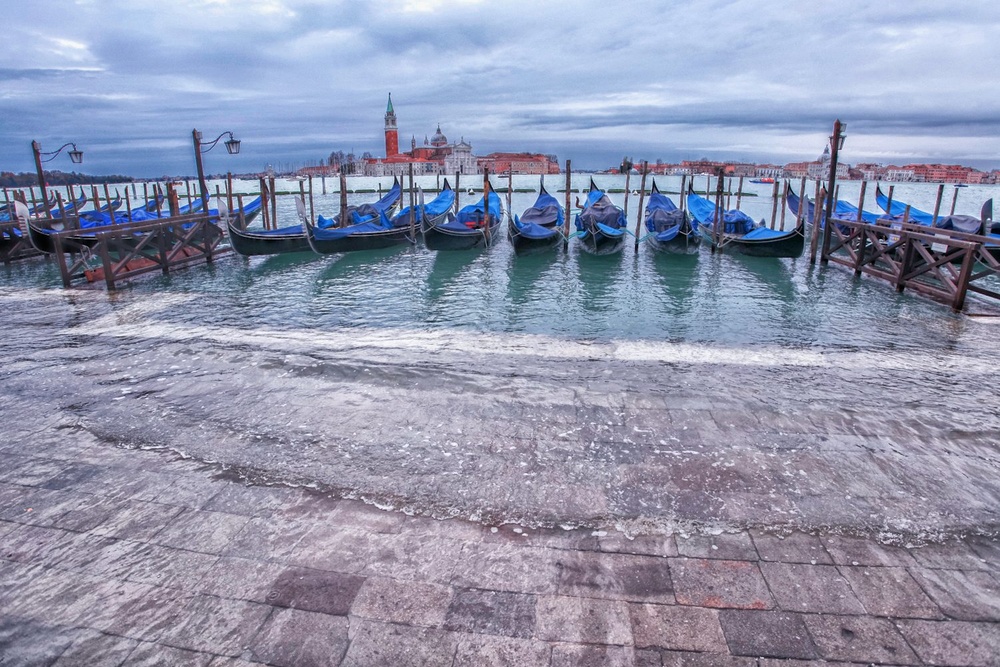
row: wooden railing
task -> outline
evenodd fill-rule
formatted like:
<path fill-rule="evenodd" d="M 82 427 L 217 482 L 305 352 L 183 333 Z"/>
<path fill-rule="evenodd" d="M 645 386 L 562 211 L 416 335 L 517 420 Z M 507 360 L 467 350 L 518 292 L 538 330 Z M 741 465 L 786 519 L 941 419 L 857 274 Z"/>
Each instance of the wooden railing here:
<path fill-rule="evenodd" d="M 202 262 L 212 262 L 214 257 L 232 250 L 228 245 L 220 245 L 227 236 L 216 215 L 196 213 L 142 222 L 103 226 L 89 230 L 69 229 L 48 232 L 65 288 L 78 283 L 89 283 L 103 280 L 109 290 L 114 290 L 118 281 L 158 270 L 167 276 L 171 270 Z"/>
<path fill-rule="evenodd" d="M 864 274 L 887 280 L 900 292 L 908 288 L 948 304 L 957 312 L 963 309 L 969 291 L 994 299 L 1000 299 L 1000 293 L 985 283 L 1000 273 L 1000 244 L 997 240 L 978 235 L 906 223 L 889 222 L 872 224 L 850 220 L 832 219 L 829 246 L 823 248 L 821 258 L 824 263 L 830 262 L 851 268 L 857 277 Z"/>

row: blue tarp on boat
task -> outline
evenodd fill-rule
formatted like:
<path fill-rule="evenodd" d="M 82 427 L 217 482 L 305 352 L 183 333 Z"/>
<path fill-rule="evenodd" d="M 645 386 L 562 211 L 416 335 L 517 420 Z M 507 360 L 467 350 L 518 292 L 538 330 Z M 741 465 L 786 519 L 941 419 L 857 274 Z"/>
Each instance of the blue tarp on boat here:
<path fill-rule="evenodd" d="M 436 225 L 438 228 L 456 231 L 466 231 L 483 227 L 484 209 L 484 203 L 482 197 L 478 202 L 464 207 L 460 210 L 454 220 Z M 489 196 L 489 214 L 494 220 L 498 220 L 501 214 L 501 202 L 499 196 L 491 190 Z M 432 215 L 428 210 L 428 216 Z"/>
<path fill-rule="evenodd" d="M 691 214 L 698 223 L 713 230 L 716 211 L 716 206 L 709 200 L 690 191 L 688 198 L 688 208 Z M 723 211 L 723 230 L 725 234 L 740 235 L 745 235 L 756 227 L 763 226 L 762 221 L 759 225 L 750 216 L 738 210 Z"/>

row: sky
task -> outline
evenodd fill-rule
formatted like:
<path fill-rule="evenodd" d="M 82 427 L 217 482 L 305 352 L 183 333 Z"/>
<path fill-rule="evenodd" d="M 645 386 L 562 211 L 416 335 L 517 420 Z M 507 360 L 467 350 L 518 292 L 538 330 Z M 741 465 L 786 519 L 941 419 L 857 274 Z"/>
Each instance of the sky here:
<path fill-rule="evenodd" d="M 319 164 L 333 151 L 384 154 L 383 116 L 390 91 L 397 116 L 401 149 L 434 133 L 438 123 L 449 140 L 466 139 L 480 156 L 497 150 L 553 153 L 577 169 L 601 169 L 619 164 L 622 158 L 669 162 L 702 158 L 780 163 L 817 159 L 838 117 L 848 125 L 842 161 L 893 164 L 930 161 L 1000 168 L 1000 46 L 1000 4 L 992 1 L 862 0 L 697 1 L 421 0 L 0 0 L 3 20 L 0 54 L 0 171 L 34 171 L 31 140 L 50 152 L 71 141 L 84 151 L 84 165 L 73 165 L 63 153 L 44 166 L 55 170 L 148 177 L 195 174 L 191 130 L 198 128 L 207 142 L 229 130 L 243 143 L 240 155 L 229 156 L 222 145 L 204 156 L 206 173 L 242 173 Z"/>

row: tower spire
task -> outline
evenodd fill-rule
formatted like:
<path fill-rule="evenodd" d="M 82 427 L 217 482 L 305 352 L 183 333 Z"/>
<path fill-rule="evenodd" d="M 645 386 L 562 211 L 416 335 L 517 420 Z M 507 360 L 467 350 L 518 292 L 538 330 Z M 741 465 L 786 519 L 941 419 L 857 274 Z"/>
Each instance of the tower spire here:
<path fill-rule="evenodd" d="M 385 137 L 386 157 L 390 157 L 399 154 L 398 141 L 397 123 L 391 99 L 391 92 L 388 99 L 387 108 L 385 115 L 385 128 L 384 126 Z"/>

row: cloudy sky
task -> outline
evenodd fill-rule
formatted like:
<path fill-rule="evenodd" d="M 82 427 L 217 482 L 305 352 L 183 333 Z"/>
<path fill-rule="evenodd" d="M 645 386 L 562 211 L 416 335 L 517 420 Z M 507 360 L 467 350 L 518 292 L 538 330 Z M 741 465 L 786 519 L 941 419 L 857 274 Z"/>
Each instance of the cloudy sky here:
<path fill-rule="evenodd" d="M 31 140 L 52 151 L 69 140 L 85 151 L 85 164 L 75 168 L 64 155 L 45 166 L 59 169 L 152 176 L 194 173 L 191 129 L 202 130 L 207 141 L 230 129 L 244 142 L 241 155 L 229 157 L 221 146 L 206 157 L 207 172 L 239 172 L 315 164 L 335 150 L 384 154 L 382 127 L 387 94 L 392 92 L 402 148 L 433 133 L 438 122 L 451 141 L 464 137 L 478 154 L 507 149 L 554 153 L 581 168 L 605 168 L 622 158 L 672 161 L 702 157 L 780 162 L 813 159 L 822 151 L 836 117 L 848 123 L 844 160 L 895 163 L 933 160 L 1000 168 L 1000 5 L 992 1 L 861 0 L 716 1 L 378 0 L 4 0 L 0 57 L 0 170 L 32 171 Z"/>

